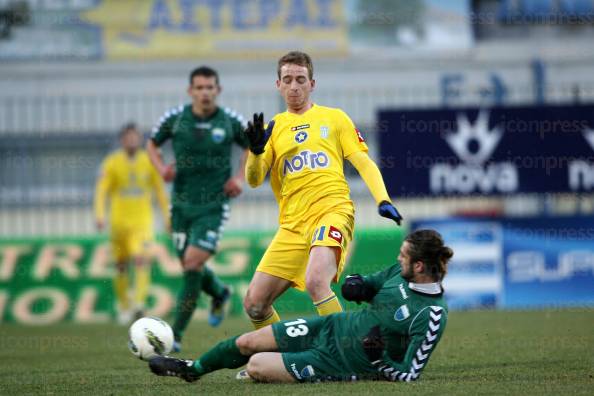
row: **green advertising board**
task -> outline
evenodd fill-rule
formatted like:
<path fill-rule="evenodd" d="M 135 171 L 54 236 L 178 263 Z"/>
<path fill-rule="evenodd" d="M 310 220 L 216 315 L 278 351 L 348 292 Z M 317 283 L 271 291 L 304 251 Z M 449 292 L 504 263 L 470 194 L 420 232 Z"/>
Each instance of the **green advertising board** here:
<path fill-rule="evenodd" d="M 115 303 L 112 288 L 112 279 L 114 268 L 110 255 L 108 242 L 102 235 L 93 237 L 5 239 L 0 241 L 0 322 L 11 322 L 29 325 L 43 325 L 66 321 L 81 323 L 99 323 L 111 321 L 114 316 Z M 233 296 L 229 309 L 231 315 L 243 315 L 242 301 L 255 268 L 272 238 L 274 233 L 229 232 L 221 242 L 219 253 L 207 263 L 221 278 L 233 287 Z M 174 306 L 176 294 L 181 286 L 182 270 L 168 237 L 160 237 L 150 249 L 152 282 L 147 314 L 168 318 Z M 379 270 L 395 262 L 404 234 L 400 229 L 358 231 L 351 246 L 344 275 L 350 273 L 367 273 Z M 278 312 L 315 312 L 310 299 L 306 293 L 291 289 L 274 304 Z M 198 320 L 206 318 L 210 299 L 202 295 L 195 316 Z"/>

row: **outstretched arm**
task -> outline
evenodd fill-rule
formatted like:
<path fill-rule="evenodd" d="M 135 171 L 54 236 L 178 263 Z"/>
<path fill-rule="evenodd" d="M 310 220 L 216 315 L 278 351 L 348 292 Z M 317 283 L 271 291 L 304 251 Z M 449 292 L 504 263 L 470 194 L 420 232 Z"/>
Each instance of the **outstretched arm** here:
<path fill-rule="evenodd" d="M 398 211 L 392 204 L 384 183 L 381 173 L 373 160 L 368 155 L 365 151 L 357 151 L 346 157 L 357 170 L 364 181 L 375 200 L 378 205 L 378 211 L 381 216 L 394 220 L 399 226 L 403 218 Z"/>
<path fill-rule="evenodd" d="M 390 198 L 388 194 L 380 171 L 375 163 L 365 151 L 358 151 L 353 153 L 346 158 L 357 170 L 361 177 L 364 181 L 375 200 L 378 205 L 383 201 L 390 201 Z"/>

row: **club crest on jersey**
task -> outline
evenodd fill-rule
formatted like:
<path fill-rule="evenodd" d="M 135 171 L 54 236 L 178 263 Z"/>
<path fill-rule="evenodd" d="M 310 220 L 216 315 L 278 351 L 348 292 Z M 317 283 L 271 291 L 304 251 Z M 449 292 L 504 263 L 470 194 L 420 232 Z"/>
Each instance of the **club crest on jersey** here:
<path fill-rule="evenodd" d="M 320 136 L 323 138 L 327 138 L 329 134 L 329 128 L 326 126 L 321 126 L 320 129 Z"/>
<path fill-rule="evenodd" d="M 218 144 L 222 142 L 224 142 L 223 141 L 225 137 L 225 130 L 222 128 L 215 128 L 211 130 L 212 141 Z"/>
<path fill-rule="evenodd" d="M 302 143 L 306 140 L 308 136 L 307 132 L 303 131 L 299 131 L 295 136 L 295 141 L 300 144 L 301 143 Z"/>
<path fill-rule="evenodd" d="M 302 124 L 297 126 L 291 127 L 291 131 L 298 131 L 304 129 L 306 129 L 310 127 L 310 124 Z"/>
<path fill-rule="evenodd" d="M 410 312 L 406 304 L 401 306 L 395 311 L 394 318 L 397 321 L 402 321 L 406 319 L 410 316 Z"/>
<path fill-rule="evenodd" d="M 365 142 L 364 138 L 363 138 L 362 134 L 358 128 L 355 128 L 355 131 L 357 135 L 358 139 L 360 143 Z"/>
<path fill-rule="evenodd" d="M 342 240 L 343 238 L 342 234 L 338 229 L 333 226 L 330 226 L 328 234 L 328 237 L 336 241 L 341 244 L 342 244 Z"/>
<path fill-rule="evenodd" d="M 308 150 L 305 150 L 289 159 L 288 158 L 284 160 L 283 171 L 283 175 L 290 173 L 299 172 L 303 170 L 308 168 L 313 170 L 319 168 L 327 168 L 330 161 L 328 155 L 322 151 L 315 153 Z"/>

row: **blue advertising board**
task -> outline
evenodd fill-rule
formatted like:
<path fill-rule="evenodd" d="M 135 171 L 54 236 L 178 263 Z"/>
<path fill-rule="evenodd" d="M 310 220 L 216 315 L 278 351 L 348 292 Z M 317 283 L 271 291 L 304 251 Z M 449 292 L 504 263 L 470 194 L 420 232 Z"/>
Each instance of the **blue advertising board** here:
<path fill-rule="evenodd" d="M 505 259 L 504 290 L 502 301 L 504 307 L 515 308 L 534 306 L 577 306 L 594 304 L 594 231 L 594 219 L 586 217 L 554 219 L 546 218 L 506 221 L 503 225 L 503 255 Z"/>
<path fill-rule="evenodd" d="M 397 197 L 436 195 L 495 195 L 520 193 L 569 192 L 585 192 L 594 190 L 594 106 L 572 106 L 542 106 L 475 108 L 455 108 L 428 110 L 400 111 L 390 110 L 380 111 L 378 115 L 379 126 L 380 164 L 389 193 Z"/>
<path fill-rule="evenodd" d="M 448 303 L 452 309 L 462 309 L 482 307 L 519 308 L 576 306 L 594 306 L 594 219 L 587 217 L 557 217 L 553 218 L 490 219 L 457 219 L 424 220 L 413 223 L 412 229 L 431 228 L 441 233 L 447 245 L 454 249 L 454 256 L 448 267 L 448 274 L 443 282 Z"/>
<path fill-rule="evenodd" d="M 448 266 L 448 272 L 443 284 L 450 309 L 493 308 L 500 304 L 502 292 L 502 245 L 503 241 L 501 224 L 496 221 L 468 221 L 464 219 L 449 219 L 447 220 L 431 220 L 414 222 L 411 229 L 434 229 L 441 233 L 447 245 L 453 249 L 455 255 Z"/>

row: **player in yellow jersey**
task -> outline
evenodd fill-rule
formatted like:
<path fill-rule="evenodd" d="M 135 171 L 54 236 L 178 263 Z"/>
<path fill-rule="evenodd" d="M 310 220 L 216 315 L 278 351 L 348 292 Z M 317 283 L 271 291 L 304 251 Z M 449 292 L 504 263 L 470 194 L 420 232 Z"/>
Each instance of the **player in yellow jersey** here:
<path fill-rule="evenodd" d="M 346 159 L 353 164 L 365 182 L 378 205 L 380 215 L 401 223 L 402 217 L 391 203 L 378 167 L 368 156 L 365 141 L 350 119 L 342 110 L 314 104 L 309 98 L 315 84 L 311 59 L 307 54 L 295 51 L 284 55 L 278 62 L 276 85 L 286 103 L 287 111 L 274 116 L 265 130 L 262 114 L 254 114 L 254 119 L 245 131 L 250 143 L 250 152 L 246 168 L 246 178 L 252 187 L 260 186 L 269 170 L 271 186 L 279 205 L 279 229 L 257 268 L 249 286 L 244 302 L 245 309 L 257 329 L 280 320 L 272 305 L 276 298 L 290 287 L 308 291 L 319 314 L 325 315 L 341 311 L 341 305 L 330 287 L 332 281 L 336 282 L 343 269 L 348 245 L 354 234 L 354 206 L 349 195 L 349 188 L 343 172 L 343 160 Z"/>
<path fill-rule="evenodd" d="M 97 181 L 94 207 L 97 228 L 102 231 L 105 227 L 105 213 L 106 199 L 110 200 L 110 235 L 112 251 L 116 265 L 116 274 L 114 280 L 114 289 L 118 307 L 118 321 L 124 325 L 135 316 L 142 316 L 150 282 L 150 268 L 146 256 L 146 248 L 153 238 L 152 196 L 156 195 L 167 228 L 169 228 L 168 199 L 160 176 L 152 165 L 145 151 L 140 148 L 142 138 L 136 126 L 131 123 L 124 126 L 120 133 L 121 148 L 107 156 L 101 167 L 101 172 Z M 130 261 L 134 261 L 135 271 L 134 303 L 129 302 L 128 291 L 129 287 L 128 266 Z"/>

